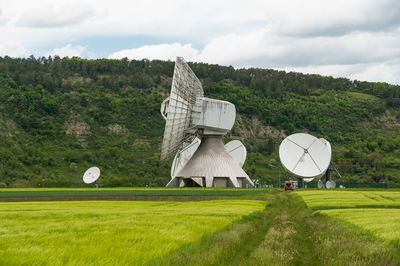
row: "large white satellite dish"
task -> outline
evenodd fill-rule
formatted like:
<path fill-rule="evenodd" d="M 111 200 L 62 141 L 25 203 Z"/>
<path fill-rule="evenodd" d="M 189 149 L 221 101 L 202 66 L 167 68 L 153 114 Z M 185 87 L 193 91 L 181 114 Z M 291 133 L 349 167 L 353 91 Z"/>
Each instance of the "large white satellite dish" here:
<path fill-rule="evenodd" d="M 192 113 L 196 100 L 204 95 L 203 89 L 200 82 L 188 65 L 184 62 L 183 58 L 178 57 L 176 61 L 170 96 L 163 101 L 160 111 L 166 122 L 163 141 L 162 145 L 161 160 L 165 160 L 172 156 L 179 149 L 192 142 L 198 132 L 192 122 Z"/>
<path fill-rule="evenodd" d="M 279 149 L 279 154 L 280 160 L 284 168 L 290 173 L 300 178 L 315 178 L 320 177 L 325 173 L 329 166 L 331 159 L 331 147 L 328 141 L 324 139 L 319 139 L 311 135 L 303 133 L 296 133 L 285 138 L 282 142 Z"/>
<path fill-rule="evenodd" d="M 254 187 L 253 183 L 241 167 L 228 152 L 224 146 L 222 138 L 234 125 L 236 113 L 235 105 L 228 102 L 204 97 L 203 89 L 200 82 L 183 58 L 179 57 L 176 60 L 170 96 L 162 103 L 160 111 L 166 122 L 161 152 L 161 160 L 166 160 L 170 158 L 179 150 L 177 155 L 171 170 L 172 179 L 166 186 L 171 187 L 198 186 L 205 187 Z M 202 134 L 200 145 L 195 149 L 196 144 L 192 142 L 200 130 Z M 238 150 L 233 157 L 242 156 L 237 160 L 242 161 L 244 156 Z M 186 156 L 194 150 L 191 157 Z"/>
<path fill-rule="evenodd" d="M 83 178 L 84 183 L 89 184 L 94 182 L 99 178 L 100 174 L 100 169 L 97 167 L 91 167 L 84 173 Z"/>

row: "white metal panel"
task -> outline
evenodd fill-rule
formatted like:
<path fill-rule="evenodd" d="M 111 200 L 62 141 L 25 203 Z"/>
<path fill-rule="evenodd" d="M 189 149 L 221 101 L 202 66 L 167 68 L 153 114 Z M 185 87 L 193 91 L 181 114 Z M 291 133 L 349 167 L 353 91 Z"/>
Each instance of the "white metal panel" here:
<path fill-rule="evenodd" d="M 202 129 L 218 132 L 221 134 L 224 134 L 230 130 L 231 130 L 234 124 L 236 115 L 236 111 L 235 107 L 232 103 L 225 101 L 201 97 L 196 102 L 194 109 L 196 112 L 192 115 L 193 119 L 193 123 L 197 128 Z"/>

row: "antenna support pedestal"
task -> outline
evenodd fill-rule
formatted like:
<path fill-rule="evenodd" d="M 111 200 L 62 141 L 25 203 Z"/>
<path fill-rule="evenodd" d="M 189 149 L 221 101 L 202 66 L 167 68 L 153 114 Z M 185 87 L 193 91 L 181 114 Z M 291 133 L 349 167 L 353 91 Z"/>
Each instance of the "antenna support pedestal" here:
<path fill-rule="evenodd" d="M 201 144 L 192 157 L 168 184 L 167 187 L 185 187 L 189 186 L 208 187 L 232 187 L 253 188 L 254 184 L 253 183 L 245 172 L 226 150 L 222 140 L 222 135 L 204 135 L 201 140 Z"/>

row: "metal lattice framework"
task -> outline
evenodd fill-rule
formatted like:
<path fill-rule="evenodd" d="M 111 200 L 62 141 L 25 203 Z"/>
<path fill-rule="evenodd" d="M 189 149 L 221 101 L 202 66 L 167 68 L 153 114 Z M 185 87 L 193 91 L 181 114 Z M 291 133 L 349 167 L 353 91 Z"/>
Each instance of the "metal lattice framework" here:
<path fill-rule="evenodd" d="M 161 160 L 166 160 L 175 155 L 176 151 L 184 146 L 184 144 L 190 143 L 194 138 L 197 131 L 192 124 L 192 117 L 193 107 L 198 97 L 203 97 L 204 93 L 201 83 L 185 61 L 179 56 L 176 61 L 175 66 L 171 90 L 169 98 L 168 106 L 166 109 L 166 123 L 162 145 Z"/>

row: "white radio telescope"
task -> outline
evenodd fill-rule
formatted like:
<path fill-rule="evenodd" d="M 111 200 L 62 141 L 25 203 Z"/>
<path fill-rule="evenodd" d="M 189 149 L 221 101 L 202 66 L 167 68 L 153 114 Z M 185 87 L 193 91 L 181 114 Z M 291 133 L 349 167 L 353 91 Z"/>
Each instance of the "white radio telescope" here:
<path fill-rule="evenodd" d="M 100 174 L 100 169 L 97 167 L 91 167 L 84 173 L 83 178 L 84 183 L 89 184 L 95 182 L 99 178 Z"/>
<path fill-rule="evenodd" d="M 311 135 L 303 133 L 296 133 L 285 138 L 282 142 L 279 148 L 279 154 L 280 160 L 284 168 L 291 174 L 299 178 L 306 179 L 308 182 L 315 178 L 319 178 L 324 175 L 330 165 L 331 157 L 331 146 L 329 142 L 322 138 L 319 139 Z"/>
<path fill-rule="evenodd" d="M 164 100 L 161 106 L 161 113 L 166 122 L 161 154 L 161 160 L 166 160 L 175 155 L 171 171 L 172 178 L 166 187 L 186 187 L 190 186 L 209 187 L 254 187 L 253 183 L 241 167 L 244 163 L 245 155 L 241 154 L 239 150 L 245 148 L 236 147 L 238 143 L 227 148 L 236 150 L 229 153 L 223 143 L 222 137 L 234 126 L 236 113 L 235 106 L 227 101 L 217 100 L 204 97 L 204 93 L 201 83 L 185 61 L 180 56 L 176 60 L 170 96 Z M 195 138 L 200 131 L 202 135 L 201 140 Z"/>

